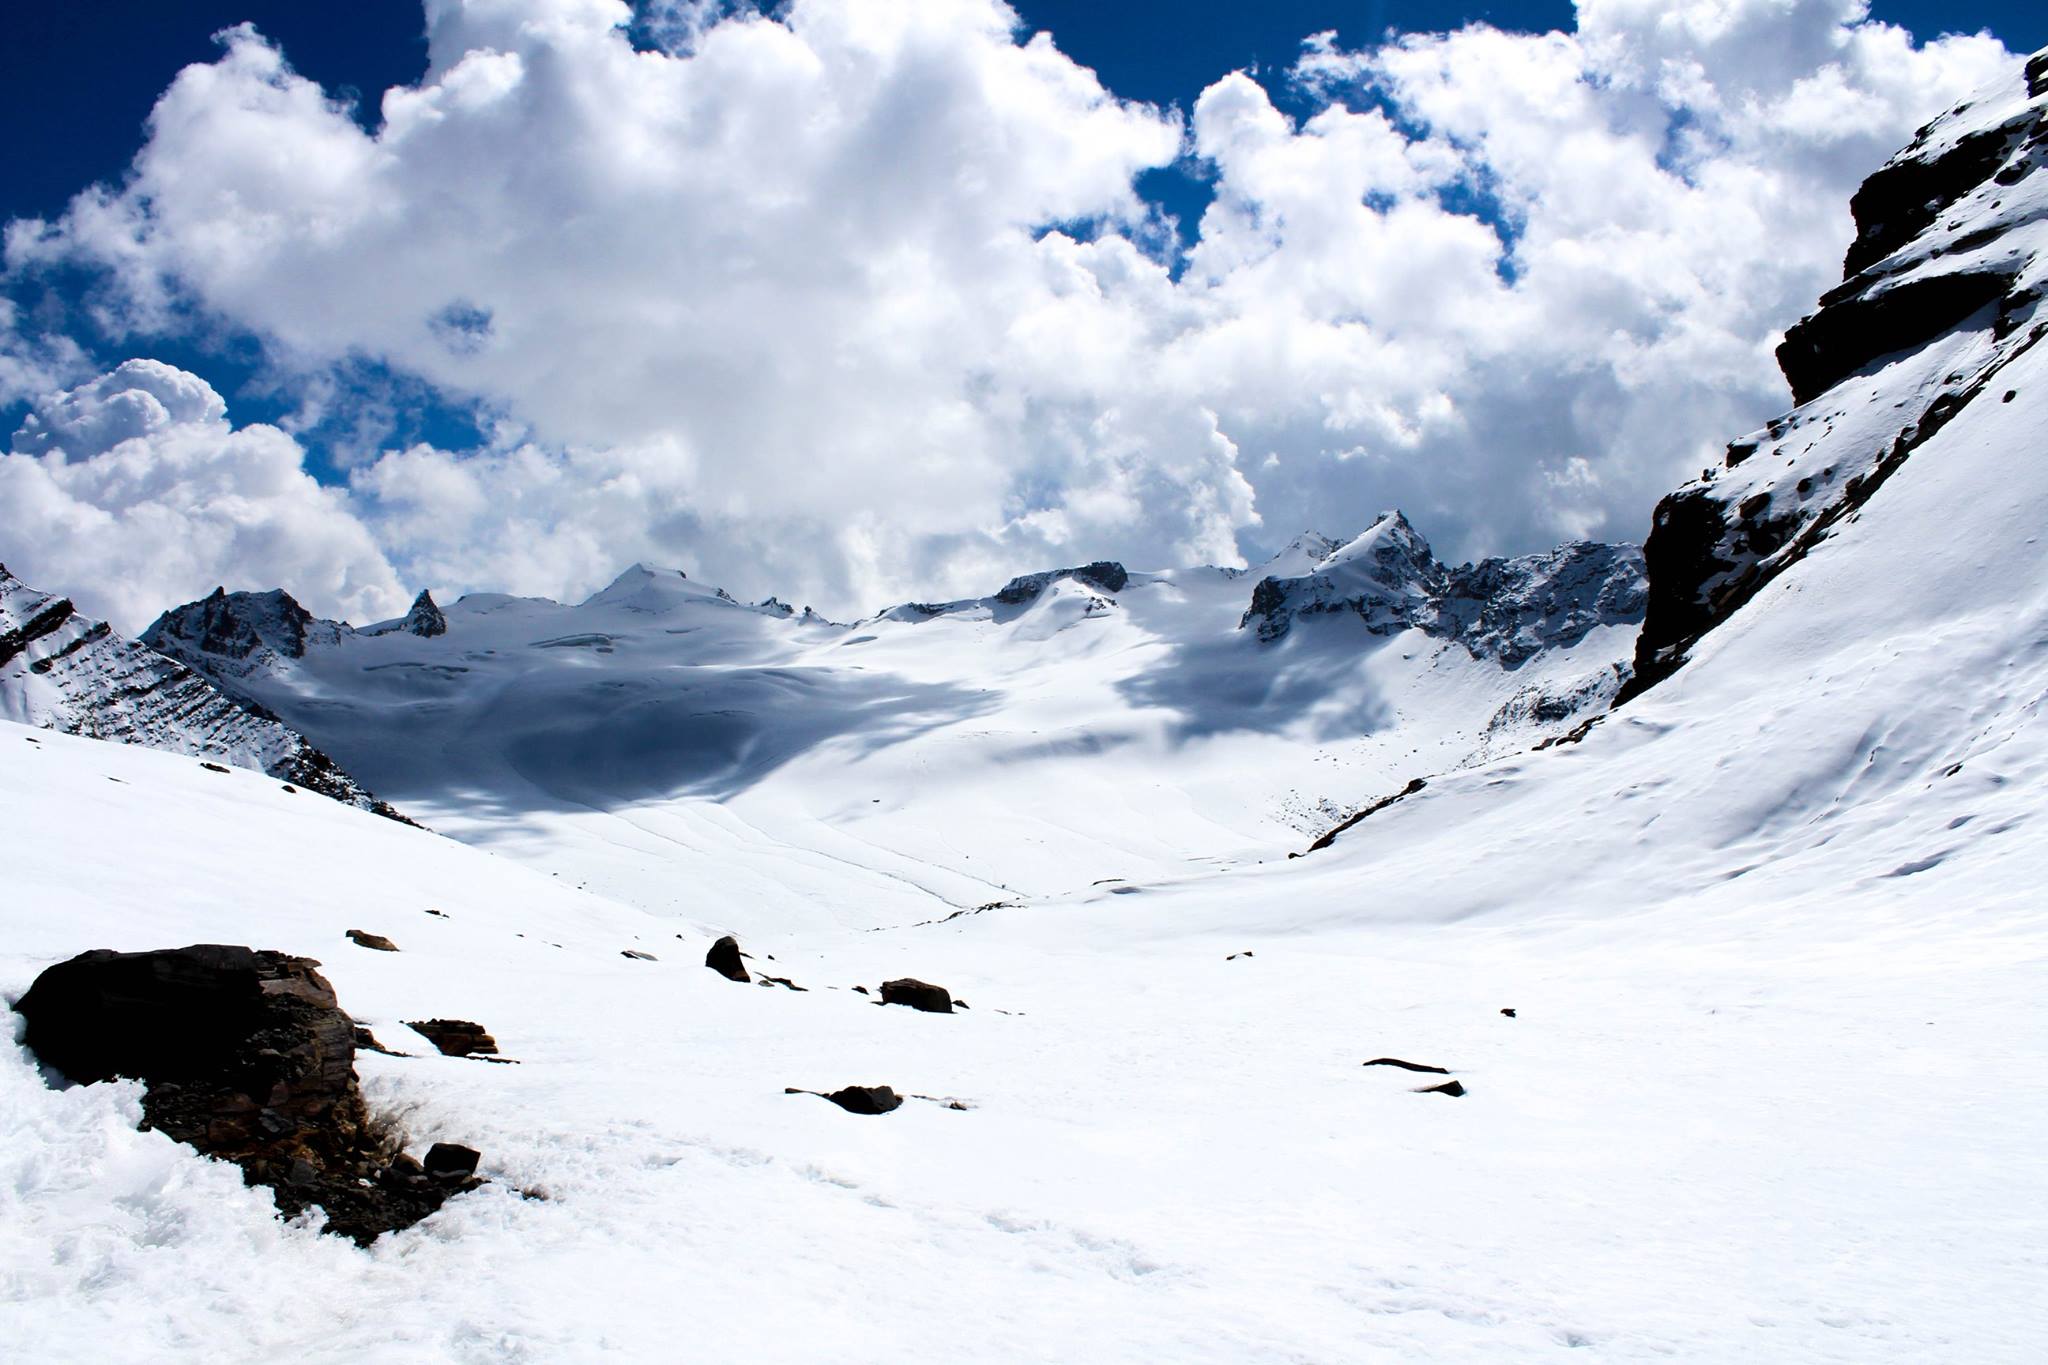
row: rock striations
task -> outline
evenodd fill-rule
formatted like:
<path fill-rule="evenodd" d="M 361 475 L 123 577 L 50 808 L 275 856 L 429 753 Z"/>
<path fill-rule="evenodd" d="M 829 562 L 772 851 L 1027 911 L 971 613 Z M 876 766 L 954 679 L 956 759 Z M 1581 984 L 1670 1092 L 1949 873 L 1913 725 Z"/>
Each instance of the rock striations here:
<path fill-rule="evenodd" d="M 193 669 L 76 612 L 70 601 L 31 588 L 0 567 L 0 718 L 89 737 L 168 750 L 257 770 L 342 802 L 395 818 L 404 818 L 368 792 L 326 754 L 261 707 L 234 696 Z M 284 593 L 236 595 L 261 604 L 261 611 L 242 616 L 220 610 L 222 593 L 188 608 L 190 627 L 207 645 L 210 666 L 288 645 L 301 649 L 312 618 Z"/>

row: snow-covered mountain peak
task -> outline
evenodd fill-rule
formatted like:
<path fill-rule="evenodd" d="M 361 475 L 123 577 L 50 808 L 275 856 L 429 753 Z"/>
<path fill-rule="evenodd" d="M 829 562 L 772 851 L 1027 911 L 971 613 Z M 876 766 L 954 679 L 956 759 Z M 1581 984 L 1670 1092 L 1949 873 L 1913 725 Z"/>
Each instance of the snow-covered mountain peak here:
<path fill-rule="evenodd" d="M 277 659 L 301 659 L 309 642 L 351 629 L 346 624 L 321 621 L 284 590 L 229 593 L 219 586 L 208 597 L 165 612 L 143 633 L 142 641 L 162 653 L 189 663 L 204 658 L 212 666 L 245 673 L 266 667 Z"/>

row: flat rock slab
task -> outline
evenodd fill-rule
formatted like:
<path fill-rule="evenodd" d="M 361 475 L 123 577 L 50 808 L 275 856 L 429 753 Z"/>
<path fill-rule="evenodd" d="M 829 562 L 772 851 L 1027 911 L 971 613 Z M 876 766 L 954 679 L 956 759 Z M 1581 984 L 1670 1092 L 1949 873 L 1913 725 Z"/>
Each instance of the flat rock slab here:
<path fill-rule="evenodd" d="M 361 947 L 386 952 L 398 952 L 398 947 L 394 942 L 383 936 L 356 929 L 346 930 L 346 937 Z"/>
<path fill-rule="evenodd" d="M 406 1021 L 408 1026 L 429 1039 L 443 1055 L 462 1057 L 477 1054 L 494 1054 L 499 1050 L 495 1040 L 481 1025 L 471 1021 L 452 1019 L 431 1019 L 420 1021 Z"/>
<path fill-rule="evenodd" d="M 1361 1063 L 1366 1067 L 1385 1066 L 1398 1068 L 1412 1072 L 1449 1075 L 1448 1069 L 1428 1064 L 1422 1064 L 1391 1057 L 1382 1057 Z"/>

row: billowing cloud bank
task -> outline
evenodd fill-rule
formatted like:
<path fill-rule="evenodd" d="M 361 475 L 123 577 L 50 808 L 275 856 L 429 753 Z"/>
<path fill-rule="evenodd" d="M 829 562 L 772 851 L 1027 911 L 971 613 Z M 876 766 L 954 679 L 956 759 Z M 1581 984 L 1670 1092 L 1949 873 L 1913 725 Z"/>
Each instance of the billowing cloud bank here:
<path fill-rule="evenodd" d="M 1342 534 L 1398 503 L 1452 553 L 1526 549 L 1577 533 L 1638 537 L 1657 493 L 1784 402 L 1770 346 L 1840 269 L 1850 190 L 1918 125 L 2014 60 L 1987 36 L 1926 43 L 1865 19 L 1861 0 L 1581 0 L 1577 33 L 1526 37 L 1477 28 L 1354 52 L 1313 40 L 1290 79 L 1313 113 L 1296 120 L 1246 75 L 1224 75 L 1182 116 L 1122 101 L 994 0 L 797 0 L 784 15 L 678 25 L 673 51 L 634 51 L 620 0 L 427 0 L 432 68 L 418 87 L 388 91 L 372 135 L 246 28 L 164 93 L 126 186 L 83 193 L 60 222 L 13 224 L 5 258 L 16 279 L 80 265 L 105 275 L 104 305 L 146 355 L 150 336 L 199 316 L 262 336 L 277 368 L 306 382 L 368 359 L 485 405 L 499 434 L 480 451 L 392 450 L 355 465 L 343 490 L 315 487 L 283 431 L 228 428 L 216 397 L 184 404 L 190 376 L 129 368 L 42 405 L 0 470 L 7 560 L 121 619 L 220 582 L 289 585 L 318 609 L 365 615 L 403 607 L 403 585 L 577 593 L 644 557 L 843 612 L 985 586 L 1011 570 L 1107 554 L 1142 563 L 1232 561 L 1310 524 Z M 1132 182 L 1186 154 L 1211 169 L 1217 196 L 1176 275 L 1169 233 Z M 27 339 L 0 313 L 0 378 L 21 389 L 62 369 L 62 343 Z"/>

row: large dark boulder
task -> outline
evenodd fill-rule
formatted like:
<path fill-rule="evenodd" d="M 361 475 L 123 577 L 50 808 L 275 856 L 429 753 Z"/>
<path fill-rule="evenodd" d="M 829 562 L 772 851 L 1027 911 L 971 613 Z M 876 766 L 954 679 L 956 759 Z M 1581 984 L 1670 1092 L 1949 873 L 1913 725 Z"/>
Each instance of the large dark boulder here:
<path fill-rule="evenodd" d="M 954 1003 L 948 991 L 942 987 L 911 978 L 903 978 L 882 983 L 881 992 L 882 1003 L 905 1005 L 924 1012 L 952 1013 Z"/>
<path fill-rule="evenodd" d="M 707 953 L 705 965 L 730 980 L 743 983 L 749 981 L 749 974 L 744 964 L 739 946 L 733 936 L 728 935 L 718 939 Z"/>
<path fill-rule="evenodd" d="M 271 1187 L 280 1211 L 289 1216 L 318 1205 L 328 1214 L 326 1229 L 365 1244 L 383 1231 L 410 1226 L 474 1180 L 430 1182 L 400 1162 L 398 1135 L 375 1122 L 365 1107 L 354 1068 L 355 1029 L 314 960 L 230 945 L 194 946 L 129 954 L 97 949 L 46 969 L 15 1006 L 26 1022 L 24 1043 L 47 1067 L 76 1083 L 94 1083 L 121 1077 L 144 1082 L 143 1125 L 240 1167 L 249 1183 Z"/>

